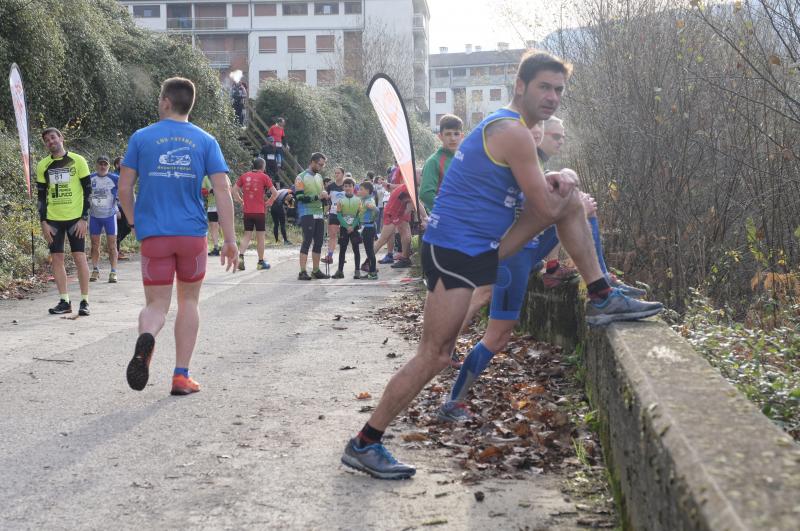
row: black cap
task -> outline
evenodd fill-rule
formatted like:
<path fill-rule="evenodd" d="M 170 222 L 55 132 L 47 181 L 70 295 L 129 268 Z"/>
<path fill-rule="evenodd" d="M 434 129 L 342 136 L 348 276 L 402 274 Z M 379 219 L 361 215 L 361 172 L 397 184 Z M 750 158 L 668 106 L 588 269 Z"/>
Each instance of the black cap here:
<path fill-rule="evenodd" d="M 101 162 L 105 162 L 109 164 L 110 164 L 110 158 L 106 155 L 99 155 L 96 161 L 97 163 Z"/>

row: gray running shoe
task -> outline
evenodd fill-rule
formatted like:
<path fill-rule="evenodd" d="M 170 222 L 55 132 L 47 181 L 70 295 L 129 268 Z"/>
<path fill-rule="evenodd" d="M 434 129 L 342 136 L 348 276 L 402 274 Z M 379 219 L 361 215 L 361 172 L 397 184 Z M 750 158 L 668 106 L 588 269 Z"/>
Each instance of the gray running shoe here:
<path fill-rule="evenodd" d="M 663 310 L 663 305 L 658 302 L 652 302 L 640 301 L 626 295 L 619 288 L 613 288 L 606 300 L 599 304 L 589 301 L 587 305 L 586 316 L 587 323 L 591 326 L 602 326 L 615 321 L 628 321 L 641 319 L 655 315 Z"/>
<path fill-rule="evenodd" d="M 623 294 L 636 299 L 641 299 L 647 295 L 647 291 L 643 289 L 638 288 L 628 285 L 621 281 L 614 275 L 609 275 L 608 278 L 609 285 L 613 288 L 619 289 Z"/>
<path fill-rule="evenodd" d="M 437 412 L 437 418 L 440 422 L 451 423 L 458 423 L 471 420 L 474 416 L 469 410 L 464 403 L 459 401 L 449 400 L 441 406 Z"/>
<path fill-rule="evenodd" d="M 357 447 L 357 439 L 353 438 L 349 441 L 341 458 L 341 462 L 347 466 L 365 473 L 379 479 L 408 479 L 416 473 L 415 467 L 398 462 L 382 444 L 372 444 L 362 448 Z"/>

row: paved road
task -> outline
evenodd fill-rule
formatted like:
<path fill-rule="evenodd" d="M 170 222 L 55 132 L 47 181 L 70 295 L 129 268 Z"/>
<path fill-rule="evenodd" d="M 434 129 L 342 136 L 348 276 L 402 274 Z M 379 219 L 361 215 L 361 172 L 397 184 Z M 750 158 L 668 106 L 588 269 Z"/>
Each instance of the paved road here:
<path fill-rule="evenodd" d="M 136 337 L 135 318 L 143 299 L 137 263 L 123 264 L 118 285 L 92 284 L 92 317 L 69 320 L 46 314 L 56 300 L 54 289 L 32 300 L 0 302 L 0 529 L 397 529 L 416 528 L 479 529 L 572 529 L 569 521 L 549 515 L 575 510 L 560 494 L 560 478 L 540 475 L 530 481 L 484 482 L 478 487 L 462 485 L 456 464 L 436 450 L 404 448 L 396 437 L 390 444 L 401 458 L 418 464 L 418 476 L 411 481 L 381 482 L 344 469 L 338 461 L 345 442 L 367 419 L 354 395 L 365 390 L 377 397 L 390 376 L 415 348 L 366 316 L 399 292 L 404 274 L 384 268 L 379 284 L 349 280 L 297 283 L 296 248 L 267 251 L 273 270 L 226 274 L 215 264 L 210 269 L 201 304 L 203 322 L 191 371 L 204 390 L 190 397 L 168 396 L 175 349 L 171 334 L 173 313 L 159 339 L 147 388 L 138 393 L 128 389 L 123 374 Z M 486 501 L 475 502 L 474 490 L 486 491 Z M 385 357 L 390 350 L 401 354 L 396 360 Z"/>

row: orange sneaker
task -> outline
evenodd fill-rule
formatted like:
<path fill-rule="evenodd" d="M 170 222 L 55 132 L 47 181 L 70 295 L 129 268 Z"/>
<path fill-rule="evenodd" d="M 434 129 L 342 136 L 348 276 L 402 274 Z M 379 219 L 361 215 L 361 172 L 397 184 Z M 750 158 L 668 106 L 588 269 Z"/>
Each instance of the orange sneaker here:
<path fill-rule="evenodd" d="M 174 375 L 173 377 L 171 395 L 186 395 L 200 391 L 200 385 L 190 377 L 186 377 L 182 375 Z"/>

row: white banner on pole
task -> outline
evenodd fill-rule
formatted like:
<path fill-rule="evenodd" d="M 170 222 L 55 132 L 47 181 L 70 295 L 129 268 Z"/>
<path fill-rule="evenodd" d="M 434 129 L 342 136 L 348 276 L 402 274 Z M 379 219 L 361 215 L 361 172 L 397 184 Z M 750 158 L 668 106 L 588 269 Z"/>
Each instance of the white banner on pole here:
<path fill-rule="evenodd" d="M 16 63 L 12 64 L 9 76 L 10 90 L 15 113 L 17 128 L 19 134 L 24 175 L 29 196 L 31 198 L 31 176 L 30 149 L 27 111 L 22 78 L 18 67 Z"/>

